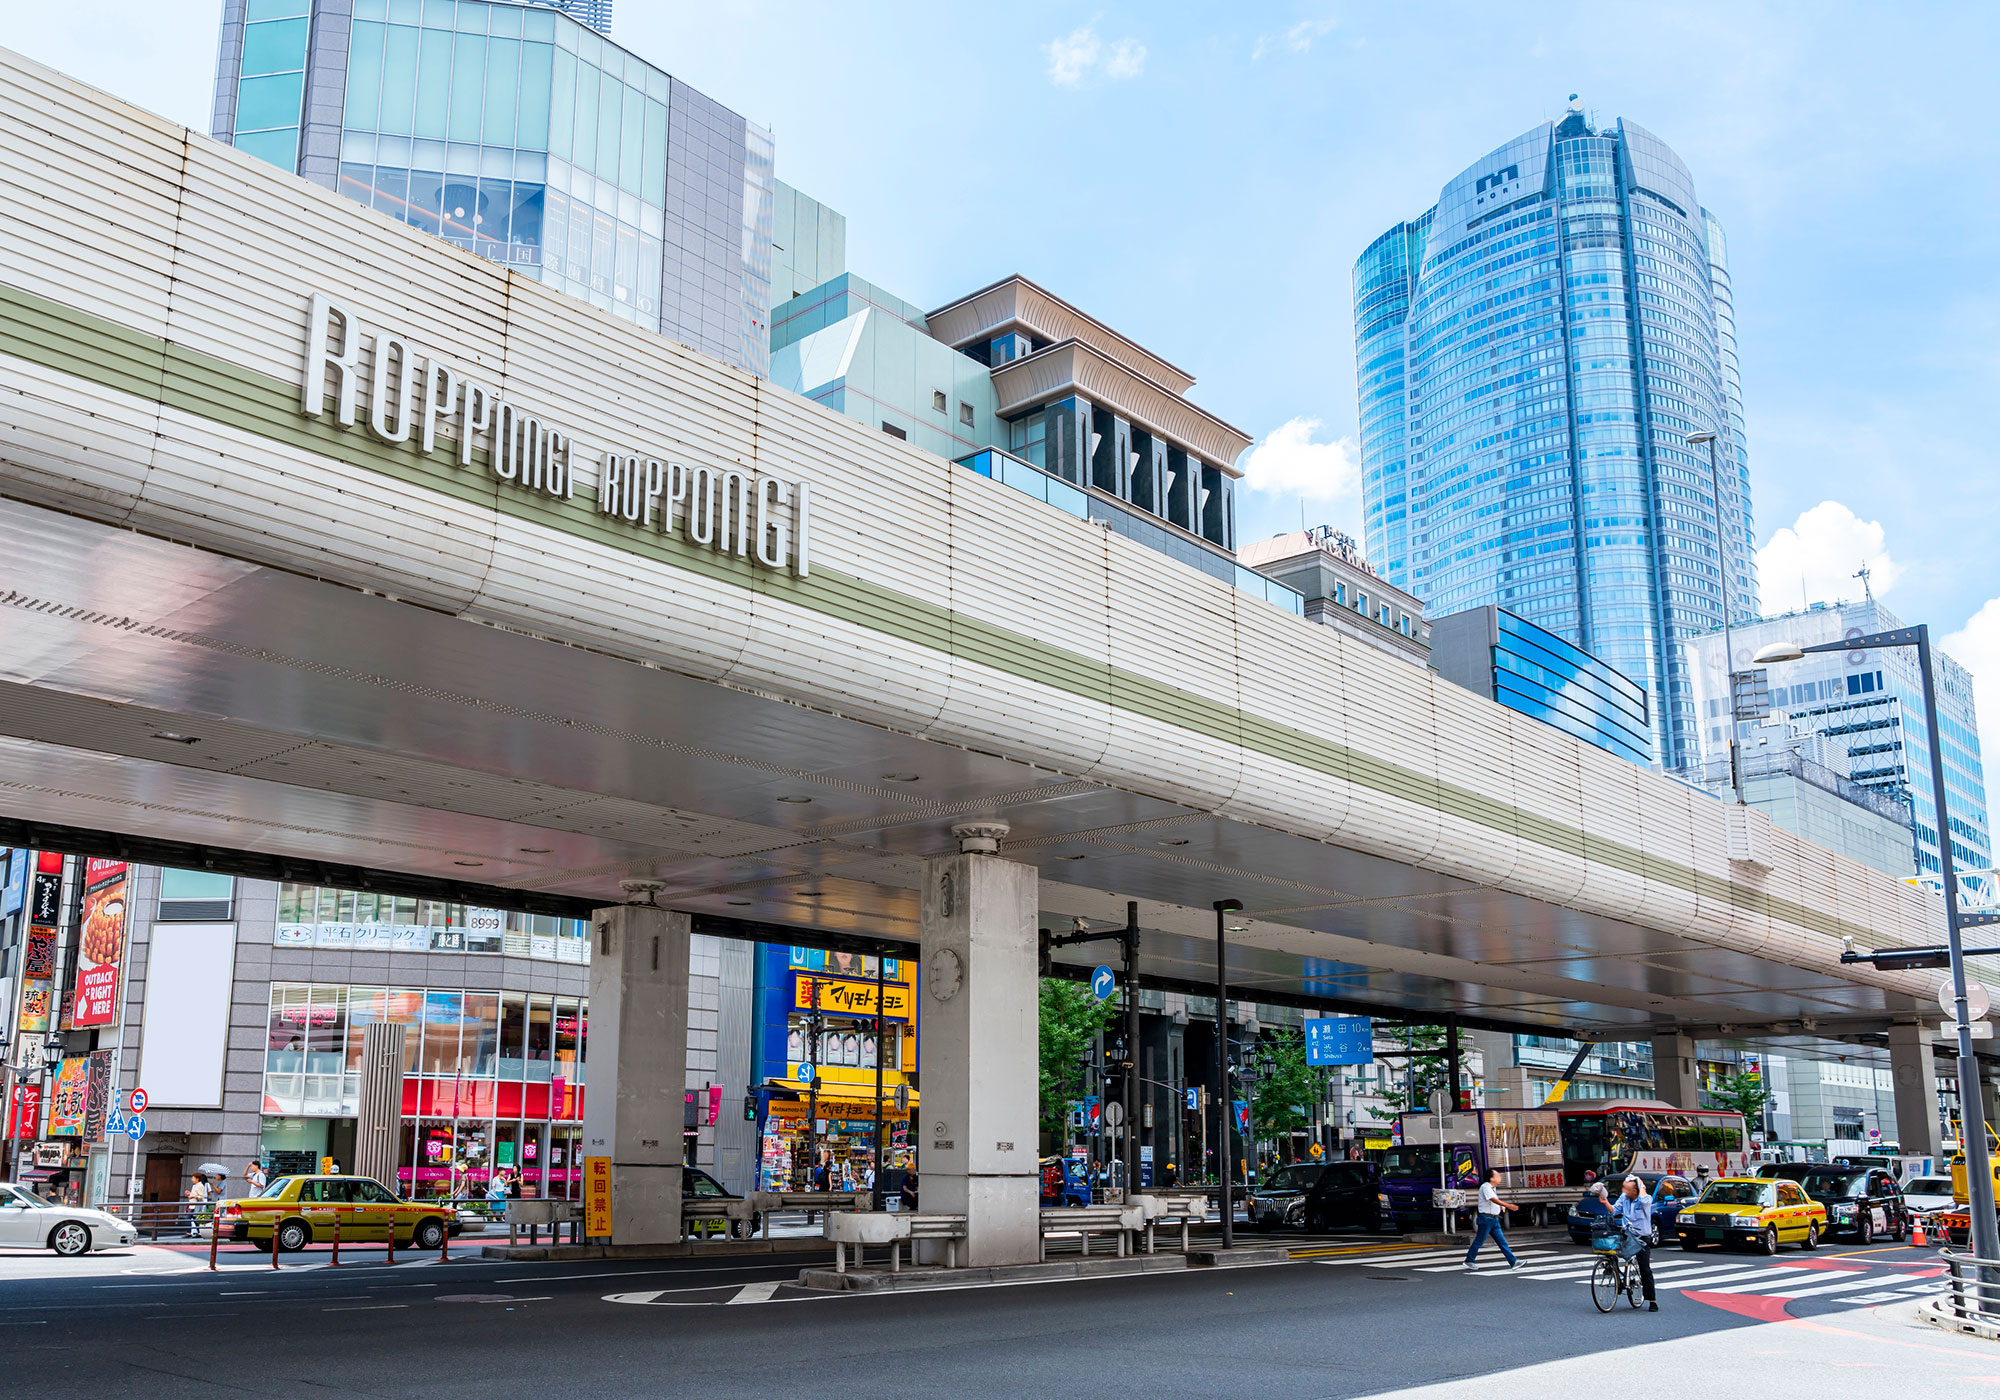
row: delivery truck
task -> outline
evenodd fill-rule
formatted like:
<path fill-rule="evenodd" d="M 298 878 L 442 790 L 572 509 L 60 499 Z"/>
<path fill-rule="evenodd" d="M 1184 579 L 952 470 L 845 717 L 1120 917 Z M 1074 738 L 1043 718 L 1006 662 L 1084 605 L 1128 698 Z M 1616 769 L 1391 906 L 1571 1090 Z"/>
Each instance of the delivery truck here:
<path fill-rule="evenodd" d="M 1521 1208 L 1508 1223 L 1527 1225 L 1563 1219 L 1580 1190 L 1566 1183 L 1557 1109 L 1464 1109 L 1440 1116 L 1421 1111 L 1398 1115 L 1399 1143 L 1388 1150 L 1380 1164 L 1379 1203 L 1385 1230 L 1439 1229 L 1444 1218 L 1435 1196 L 1441 1190 L 1463 1192 L 1469 1213 L 1488 1168 L 1500 1169 L 1498 1188 L 1503 1199 Z"/>

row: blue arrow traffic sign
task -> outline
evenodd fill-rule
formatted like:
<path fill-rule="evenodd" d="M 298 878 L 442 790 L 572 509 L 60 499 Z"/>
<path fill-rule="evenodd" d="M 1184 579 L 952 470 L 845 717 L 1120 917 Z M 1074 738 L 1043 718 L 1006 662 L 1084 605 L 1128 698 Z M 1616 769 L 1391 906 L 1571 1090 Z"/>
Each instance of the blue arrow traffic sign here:
<path fill-rule="evenodd" d="M 1090 985 L 1093 997 L 1100 1001 L 1110 998 L 1114 989 L 1114 975 L 1108 966 L 1100 965 L 1093 972 Z"/>
<path fill-rule="evenodd" d="M 125 1133 L 133 1142 L 138 1142 L 143 1136 L 146 1130 L 146 1125 L 143 1117 L 134 1115 L 126 1120 Z"/>
<path fill-rule="evenodd" d="M 810 1063 L 801 1063 L 796 1072 L 796 1076 L 799 1081 L 805 1083 L 810 1083 L 816 1075 L 815 1066 Z"/>

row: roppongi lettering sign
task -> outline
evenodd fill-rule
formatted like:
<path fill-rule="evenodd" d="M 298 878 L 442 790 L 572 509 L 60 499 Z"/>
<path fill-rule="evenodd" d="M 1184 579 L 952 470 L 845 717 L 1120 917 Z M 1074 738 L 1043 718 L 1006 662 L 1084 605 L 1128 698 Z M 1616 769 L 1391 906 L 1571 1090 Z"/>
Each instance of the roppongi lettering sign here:
<path fill-rule="evenodd" d="M 467 471 L 479 465 L 505 486 L 562 500 L 575 500 L 578 482 L 576 449 L 571 436 L 394 330 L 366 325 L 350 307 L 316 292 L 309 303 L 301 410 L 309 418 L 323 418 L 331 407 L 336 427 L 360 426 L 385 445 L 412 444 L 426 456 L 443 450 Z M 753 561 L 762 567 L 809 576 L 812 495 L 806 482 L 612 448 L 599 459 L 596 514 Z"/>

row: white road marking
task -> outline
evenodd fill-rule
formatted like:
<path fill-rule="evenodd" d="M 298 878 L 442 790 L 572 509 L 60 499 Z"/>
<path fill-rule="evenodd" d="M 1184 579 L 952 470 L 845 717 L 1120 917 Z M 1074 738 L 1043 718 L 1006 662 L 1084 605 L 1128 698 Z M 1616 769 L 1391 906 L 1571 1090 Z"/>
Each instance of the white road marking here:
<path fill-rule="evenodd" d="M 1462 1253 L 1456 1263 L 1417 1266 L 1419 1272 L 1446 1272 L 1454 1268 L 1463 1270 L 1464 1262 Z M 1556 1257 L 1553 1251 L 1524 1251 L 1516 1251 L 1516 1257 L 1524 1261 L 1533 1258 L 1552 1263 Z M 1497 1263 L 1501 1271 L 1507 1268 L 1504 1258 L 1495 1256 L 1483 1256 L 1483 1264 L 1476 1264 L 1474 1268 L 1483 1268 L 1485 1264 Z"/>
<path fill-rule="evenodd" d="M 1718 1288 L 1704 1285 L 1701 1291 L 1724 1293 L 1773 1292 L 1795 1288 L 1805 1289 L 1812 1286 L 1816 1278 L 1823 1279 L 1829 1275 L 1824 1271 L 1772 1269 L 1761 1279 L 1752 1279 Z M 1876 1275 L 1860 1276 L 1879 1285 L 1882 1279 Z M 1851 1280 L 1858 1277 L 1851 1273 L 1845 1276 Z"/>
<path fill-rule="evenodd" d="M 685 1267 L 624 1271 L 611 1271 L 552 1276 L 535 1276 L 492 1280 L 500 1284 L 513 1283 L 585 1280 L 603 1278 L 663 1275 L 716 1274 L 776 1269 L 794 1275 L 799 1271 L 796 1264 L 750 1265 L 713 1267 L 696 1270 Z"/>
<path fill-rule="evenodd" d="M 1883 1279 L 1870 1273 L 1859 1278 L 1797 1290 L 1780 1296 L 1795 1298 L 1804 1298 L 1841 1292 L 1847 1292 L 1860 1288 L 1879 1288 Z"/>
<path fill-rule="evenodd" d="M 783 1285 L 781 1281 L 751 1283 L 744 1285 L 734 1297 L 728 1300 L 728 1304 L 751 1304 L 769 1301 L 778 1288 Z"/>

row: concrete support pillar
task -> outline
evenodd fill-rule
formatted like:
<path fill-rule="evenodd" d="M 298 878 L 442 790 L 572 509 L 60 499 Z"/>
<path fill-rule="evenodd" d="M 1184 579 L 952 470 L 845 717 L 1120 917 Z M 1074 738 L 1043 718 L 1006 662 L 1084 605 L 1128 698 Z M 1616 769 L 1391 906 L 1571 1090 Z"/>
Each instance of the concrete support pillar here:
<path fill-rule="evenodd" d="M 1700 1085 L 1695 1038 L 1687 1035 L 1667 1034 L 1652 1037 L 1654 1097 L 1678 1108 L 1691 1110 L 1700 1108 Z"/>
<path fill-rule="evenodd" d="M 594 913 L 583 1143 L 587 1170 L 590 1158 L 610 1158 L 611 1240 L 617 1244 L 656 1244 L 680 1240 L 689 978 L 690 916 L 642 904 L 600 909 Z"/>
<path fill-rule="evenodd" d="M 1935 1068 L 1930 1026 L 1897 1024 L 1889 1027 L 1889 1043 L 1898 1141 L 1903 1154 L 1934 1155 L 1942 1150 Z"/>
<path fill-rule="evenodd" d="M 921 970 L 923 986 L 923 1105 L 919 1171 L 923 1211 L 967 1215 L 968 1238 L 960 1257 L 971 1266 L 1031 1263 L 1039 1259 L 1037 870 L 994 855 L 1007 828 L 1004 822 L 974 822 L 953 827 L 962 851 L 926 861 L 921 914 Z"/>

